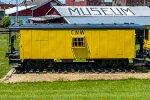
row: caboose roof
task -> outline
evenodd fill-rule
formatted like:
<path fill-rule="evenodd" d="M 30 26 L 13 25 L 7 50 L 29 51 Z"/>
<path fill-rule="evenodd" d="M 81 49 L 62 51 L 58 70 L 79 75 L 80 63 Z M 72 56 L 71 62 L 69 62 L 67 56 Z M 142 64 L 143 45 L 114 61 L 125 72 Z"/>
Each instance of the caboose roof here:
<path fill-rule="evenodd" d="M 117 23 L 111 24 L 106 24 L 100 23 L 102 24 L 33 24 L 17 25 L 13 25 L 8 28 L 11 30 L 17 30 L 19 31 L 21 29 L 63 29 L 61 30 L 66 29 L 136 29 L 141 30 L 145 29 L 145 27 L 141 25 L 131 23 L 129 24 L 130 23 L 120 24 L 115 24 Z"/>

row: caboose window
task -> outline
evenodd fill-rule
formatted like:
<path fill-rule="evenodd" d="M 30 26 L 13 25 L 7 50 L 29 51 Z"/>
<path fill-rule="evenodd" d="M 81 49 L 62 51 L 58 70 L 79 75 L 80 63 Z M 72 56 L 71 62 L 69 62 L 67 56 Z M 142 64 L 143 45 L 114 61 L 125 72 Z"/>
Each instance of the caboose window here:
<path fill-rule="evenodd" d="M 72 47 L 84 47 L 85 46 L 84 43 L 84 37 L 73 37 L 72 40 Z"/>

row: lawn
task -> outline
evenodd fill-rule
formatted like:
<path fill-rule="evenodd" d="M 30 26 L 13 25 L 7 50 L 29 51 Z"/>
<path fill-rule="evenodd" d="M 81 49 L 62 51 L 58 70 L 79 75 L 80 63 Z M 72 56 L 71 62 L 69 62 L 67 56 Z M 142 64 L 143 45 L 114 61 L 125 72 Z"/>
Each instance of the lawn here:
<path fill-rule="evenodd" d="M 8 60 L 5 56 L 5 54 L 8 50 L 8 44 L 9 46 L 8 41 L 8 35 L 6 34 L 0 34 L 0 78 L 2 78 L 11 68 L 12 67 L 8 64 Z"/>
<path fill-rule="evenodd" d="M 0 34 L 0 78 L 1 78 L 11 69 L 12 65 L 9 65 L 8 61 L 9 63 L 8 58 L 5 57 L 6 52 L 8 52 L 9 46 L 9 42 L 8 44 L 9 38 L 8 34 Z M 19 49 L 17 48 L 19 48 L 18 38 L 17 38 L 15 42 L 15 48 Z M 0 30 L 6 30 L 8 29 L 0 28 Z M 18 37 L 18 33 L 17 36 Z"/>
<path fill-rule="evenodd" d="M 130 79 L 128 80 L 108 81 L 100 80 L 102 81 L 87 81 L 67 82 L 51 82 L 31 83 L 22 83 L 12 84 L 14 83 L 5 84 L 1 83 L 0 86 L 0 99 L 3 100 L 78 100 L 76 99 L 85 100 L 96 100 L 94 99 L 101 100 L 145 100 L 149 100 L 150 98 L 150 80 L 140 80 Z"/>

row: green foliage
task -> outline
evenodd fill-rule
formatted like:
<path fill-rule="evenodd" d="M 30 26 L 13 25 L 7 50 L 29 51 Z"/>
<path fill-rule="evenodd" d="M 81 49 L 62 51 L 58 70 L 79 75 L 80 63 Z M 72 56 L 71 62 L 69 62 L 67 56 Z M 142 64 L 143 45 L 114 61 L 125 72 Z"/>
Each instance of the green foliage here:
<path fill-rule="evenodd" d="M 8 16 L 4 16 L 2 19 L 2 24 L 5 26 L 3 27 L 8 27 L 11 23 L 11 18 Z"/>
<path fill-rule="evenodd" d="M 18 24 L 23 24 L 23 21 L 19 19 L 16 21 Z"/>

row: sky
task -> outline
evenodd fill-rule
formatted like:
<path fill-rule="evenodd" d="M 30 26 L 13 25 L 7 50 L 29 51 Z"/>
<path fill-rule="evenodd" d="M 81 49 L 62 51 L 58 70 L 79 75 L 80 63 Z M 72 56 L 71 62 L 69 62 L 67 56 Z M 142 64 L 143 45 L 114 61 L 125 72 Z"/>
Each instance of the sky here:
<path fill-rule="evenodd" d="M 16 0 L 0 0 L 1 2 L 10 3 L 16 3 Z M 108 1 L 109 2 L 113 0 L 104 0 L 107 2 Z M 24 0 L 19 0 L 17 1 L 22 2 Z M 59 1 L 63 1 L 65 0 L 61 0 Z"/>

